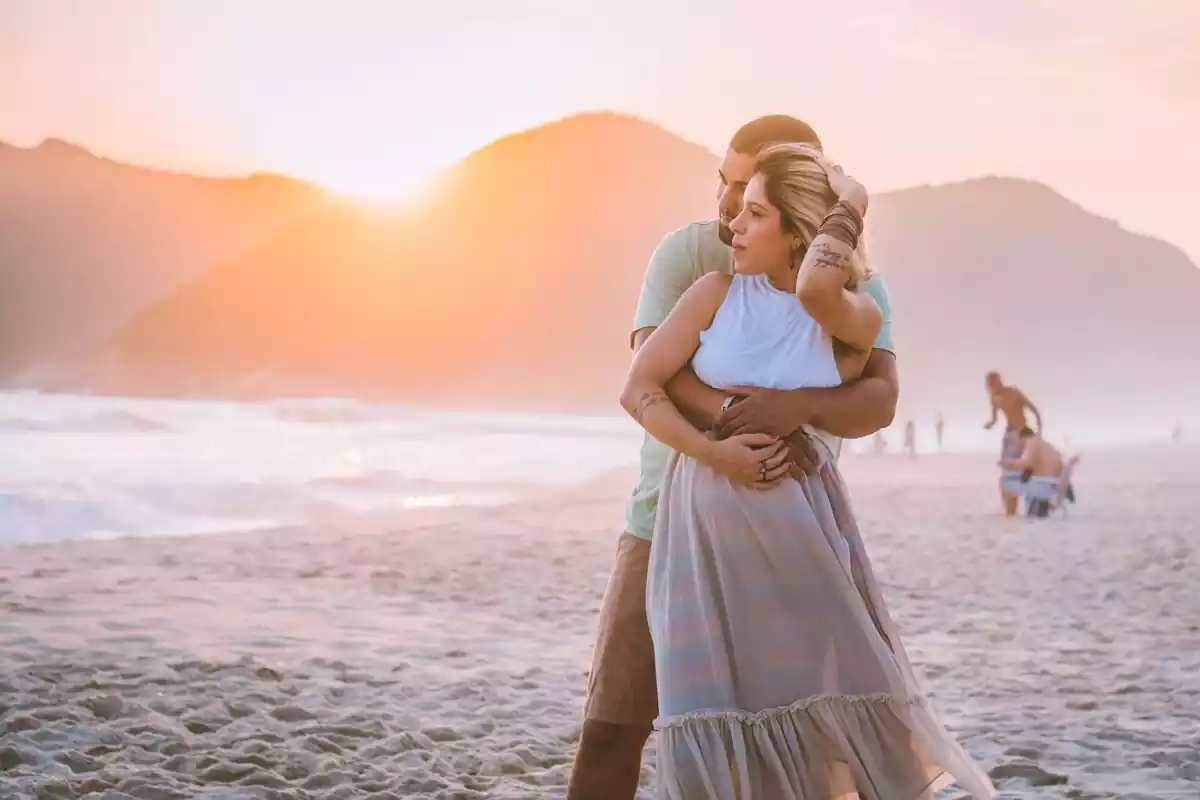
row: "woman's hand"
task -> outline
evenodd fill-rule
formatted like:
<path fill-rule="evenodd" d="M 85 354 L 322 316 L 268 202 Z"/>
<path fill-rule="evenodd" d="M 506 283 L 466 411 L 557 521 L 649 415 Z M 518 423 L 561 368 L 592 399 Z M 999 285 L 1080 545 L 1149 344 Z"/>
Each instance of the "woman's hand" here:
<path fill-rule="evenodd" d="M 846 174 L 842 167 L 827 160 L 821 160 L 820 164 L 825 169 L 829 185 L 832 191 L 840 200 L 853 206 L 861 215 L 865 216 L 868 203 L 868 195 L 864 186 L 852 177 Z"/>
<path fill-rule="evenodd" d="M 734 483 L 758 489 L 771 489 L 788 475 L 790 466 L 787 444 L 776 437 L 765 434 L 742 434 L 712 443 L 706 463 Z"/>

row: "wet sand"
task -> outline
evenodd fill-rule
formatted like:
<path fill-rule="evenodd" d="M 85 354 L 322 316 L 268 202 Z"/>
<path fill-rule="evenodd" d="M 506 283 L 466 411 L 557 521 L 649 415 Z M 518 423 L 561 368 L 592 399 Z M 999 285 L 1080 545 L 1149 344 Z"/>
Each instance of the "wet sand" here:
<path fill-rule="evenodd" d="M 505 508 L 428 510 L 341 520 L 310 529 L 195 537 L 80 542 L 0 550 L 0 798 L 295 798 L 555 798 L 563 795 L 575 742 L 595 623 L 632 475 L 625 472 Z M 943 718 L 1010 798 L 1194 798 L 1200 795 L 1200 485 L 1200 451 L 1180 449 L 1086 455 L 1079 471 L 1079 502 L 1068 519 L 1006 520 L 998 515 L 993 460 L 981 457 L 846 457 L 844 465 L 873 560 L 913 660 Z M 654 757 L 649 749 L 639 797 L 652 797 Z"/>

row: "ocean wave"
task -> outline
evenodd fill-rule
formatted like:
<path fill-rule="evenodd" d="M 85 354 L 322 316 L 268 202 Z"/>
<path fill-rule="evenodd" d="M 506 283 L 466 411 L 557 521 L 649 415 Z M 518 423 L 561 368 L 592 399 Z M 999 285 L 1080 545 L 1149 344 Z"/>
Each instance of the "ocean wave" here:
<path fill-rule="evenodd" d="M 610 440 L 611 421 L 555 416 L 442 412 L 338 399 L 276 401 L 261 403 L 0 393 L 0 431 L 18 457 L 0 459 L 0 545 L 113 536 L 157 536 L 244 530 L 248 528 L 329 525 L 359 515 L 439 506 L 492 505 L 507 502 L 536 488 L 564 486 L 635 460 L 639 436 Z"/>
<path fill-rule="evenodd" d="M 163 421 L 129 411 L 112 410 L 82 416 L 36 417 L 0 417 L 0 433 L 126 433 L 159 432 L 172 430 L 172 426 Z"/>

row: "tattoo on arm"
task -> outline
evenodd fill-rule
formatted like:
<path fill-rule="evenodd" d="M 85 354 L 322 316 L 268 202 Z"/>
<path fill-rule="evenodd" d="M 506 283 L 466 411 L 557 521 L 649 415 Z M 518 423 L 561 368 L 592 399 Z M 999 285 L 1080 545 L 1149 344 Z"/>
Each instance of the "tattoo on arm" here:
<path fill-rule="evenodd" d="M 646 410 L 655 405 L 665 402 L 669 402 L 669 399 L 665 393 L 659 390 L 644 392 L 632 410 L 631 415 L 636 422 L 640 423 Z"/>
<path fill-rule="evenodd" d="M 814 259 L 812 264 L 814 268 L 832 267 L 846 272 L 849 270 L 850 262 L 846 254 L 834 249 L 827 242 L 817 242 L 812 245 L 811 249 Z"/>

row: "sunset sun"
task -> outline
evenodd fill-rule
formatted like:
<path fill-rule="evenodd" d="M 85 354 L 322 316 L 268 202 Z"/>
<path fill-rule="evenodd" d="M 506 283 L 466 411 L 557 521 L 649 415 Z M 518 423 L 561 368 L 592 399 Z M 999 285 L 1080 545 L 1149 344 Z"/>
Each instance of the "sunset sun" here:
<path fill-rule="evenodd" d="M 417 203 L 427 198 L 430 192 L 435 188 L 444 165 L 428 163 L 423 164 L 415 162 L 402 164 L 392 163 L 385 157 L 374 159 L 338 161 L 332 160 L 321 164 L 308 171 L 306 177 L 338 194 L 373 203 L 389 205 Z"/>

